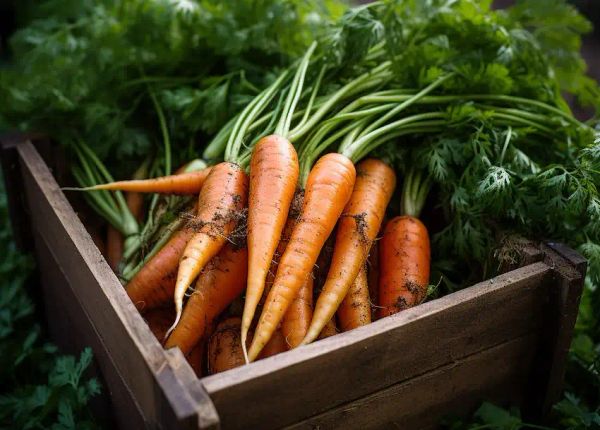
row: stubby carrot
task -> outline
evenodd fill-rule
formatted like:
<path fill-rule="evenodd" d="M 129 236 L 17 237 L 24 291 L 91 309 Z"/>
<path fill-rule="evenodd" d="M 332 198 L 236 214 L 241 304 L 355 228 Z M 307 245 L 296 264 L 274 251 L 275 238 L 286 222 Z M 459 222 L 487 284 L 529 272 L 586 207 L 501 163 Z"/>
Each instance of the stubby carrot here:
<path fill-rule="evenodd" d="M 266 278 L 288 216 L 289 208 L 293 198 L 297 183 L 299 172 L 298 158 L 295 150 L 291 143 L 283 137 L 276 135 L 271 135 L 263 138 L 256 144 L 253 151 L 250 164 L 250 185 L 248 205 L 248 244 L 249 260 L 248 279 L 241 331 L 242 345 L 246 344 L 247 334 L 255 314 L 257 306 L 263 294 Z"/>
<path fill-rule="evenodd" d="M 345 208 L 343 215 L 338 224 L 334 249 L 332 259 L 327 278 L 317 301 L 309 330 L 302 344 L 310 343 L 317 338 L 325 325 L 334 315 L 365 262 L 372 244 L 375 239 L 381 225 L 388 204 L 395 188 L 396 180 L 394 171 L 383 161 L 375 159 L 366 159 L 357 165 L 357 177 L 352 195 Z"/>
<path fill-rule="evenodd" d="M 400 216 L 389 221 L 385 229 L 383 237 L 380 242 L 379 317 L 384 317 L 398 312 L 420 303 L 426 296 L 429 281 L 430 267 L 430 245 L 427 229 L 419 219 L 411 216 Z"/>
<path fill-rule="evenodd" d="M 238 367 L 245 363 L 244 357 L 241 345 L 241 338 L 240 334 L 241 328 L 241 319 L 237 317 L 232 317 L 220 322 L 208 343 L 208 368 L 209 374 L 214 374 Z"/>
<path fill-rule="evenodd" d="M 335 335 L 338 334 L 338 330 L 336 324 L 335 318 L 331 318 L 325 325 L 318 337 L 318 339 L 324 339 Z"/>
<path fill-rule="evenodd" d="M 287 346 L 285 338 L 282 333 L 283 332 L 279 329 L 274 332 L 274 333 L 270 340 L 261 352 L 257 359 L 262 359 L 287 351 Z"/>
<path fill-rule="evenodd" d="M 174 295 L 176 318 L 172 328 L 176 327 L 181 315 L 184 295 L 189 286 L 204 267 L 214 256 L 218 254 L 237 224 L 238 218 L 246 204 L 247 197 L 248 177 L 239 165 L 228 162 L 222 162 L 212 168 L 199 195 L 198 206 L 198 212 L 196 218 L 197 230 L 186 246 L 180 261 Z"/>
<path fill-rule="evenodd" d="M 171 175 L 148 179 L 120 181 L 97 185 L 85 188 L 85 190 L 100 190 L 123 191 L 142 193 L 153 193 L 183 195 L 191 195 L 199 193 L 212 168 L 209 167 L 200 171 L 196 171 Z"/>
<path fill-rule="evenodd" d="M 367 279 L 366 268 L 364 265 L 341 304 L 337 312 L 337 318 L 340 329 L 343 332 L 371 323 L 371 305 L 369 295 L 369 289 Z"/>
<path fill-rule="evenodd" d="M 284 315 L 281 325 L 281 331 L 289 348 L 292 349 L 300 345 L 308 330 L 313 314 L 313 287 L 314 281 L 312 275 L 307 278 Z"/>
<path fill-rule="evenodd" d="M 205 336 L 207 329 L 215 318 L 225 310 L 242 292 L 246 284 L 247 267 L 248 267 L 246 248 L 237 249 L 232 243 L 227 243 L 218 255 L 211 260 L 203 270 L 199 276 L 192 293 L 186 303 L 180 322 L 167 339 L 165 348 L 179 347 L 184 354 L 188 354 Z"/>
<path fill-rule="evenodd" d="M 175 233 L 170 239 L 142 268 L 129 282 L 126 286 L 127 293 L 138 310 L 145 311 L 168 304 L 172 299 L 175 288 L 176 279 L 179 261 L 189 240 L 194 236 L 195 232 L 191 227 L 186 226 Z"/>
<path fill-rule="evenodd" d="M 261 315 L 248 355 L 249 360 L 254 360 L 269 340 L 299 290 L 309 277 L 322 247 L 335 225 L 351 195 L 356 175 L 355 167 L 347 157 L 336 153 L 330 153 L 320 158 L 308 175 L 301 214 L 284 253 L 281 257 L 276 276 Z"/>

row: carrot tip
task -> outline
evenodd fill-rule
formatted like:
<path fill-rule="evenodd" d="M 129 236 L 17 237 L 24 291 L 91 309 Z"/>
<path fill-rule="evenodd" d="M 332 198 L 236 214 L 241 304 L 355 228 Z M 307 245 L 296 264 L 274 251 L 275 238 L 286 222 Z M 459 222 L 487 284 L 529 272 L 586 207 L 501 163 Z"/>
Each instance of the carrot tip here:
<path fill-rule="evenodd" d="M 250 362 L 248 355 L 247 347 L 246 346 L 247 332 L 244 332 L 244 330 L 242 330 L 241 335 L 241 342 L 243 354 L 245 362 L 245 364 L 249 364 Z"/>

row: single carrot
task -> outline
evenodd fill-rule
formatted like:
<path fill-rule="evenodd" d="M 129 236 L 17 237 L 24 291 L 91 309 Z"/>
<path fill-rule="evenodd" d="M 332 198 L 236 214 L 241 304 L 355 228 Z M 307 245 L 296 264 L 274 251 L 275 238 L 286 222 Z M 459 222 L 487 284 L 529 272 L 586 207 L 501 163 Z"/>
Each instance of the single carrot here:
<path fill-rule="evenodd" d="M 112 270 L 116 272 L 117 270 L 123 255 L 123 235 L 119 231 L 109 224 L 107 227 L 106 242 L 106 259 L 108 263 Z"/>
<path fill-rule="evenodd" d="M 292 349 L 298 347 L 308 331 L 313 314 L 313 290 L 314 280 L 312 275 L 307 278 L 284 315 L 281 325 L 281 331 L 289 348 Z"/>
<path fill-rule="evenodd" d="M 377 315 L 376 308 L 378 301 L 379 264 L 379 240 L 376 240 L 373 244 L 370 251 L 369 256 L 367 259 L 368 286 L 371 308 L 371 319 L 375 320 Z M 386 220 L 384 219 L 383 223 L 385 226 Z M 379 238 L 383 234 L 380 231 Z"/>
<path fill-rule="evenodd" d="M 317 338 L 327 322 L 333 317 L 365 262 L 372 244 L 380 228 L 388 204 L 394 191 L 396 180 L 394 171 L 385 162 L 375 159 L 366 159 L 357 165 L 357 177 L 352 195 L 345 208 L 337 227 L 336 238 L 332 259 L 327 278 L 317 301 L 309 330 L 301 344 L 308 344 Z"/>
<path fill-rule="evenodd" d="M 411 216 L 400 216 L 389 221 L 385 229 L 383 237 L 380 242 L 380 267 L 379 290 L 379 317 L 384 317 L 398 312 L 420 303 L 426 296 L 429 281 L 430 263 L 430 245 L 427 229 L 419 219 Z"/>
<path fill-rule="evenodd" d="M 337 318 L 341 331 L 345 332 L 364 325 L 371 323 L 371 306 L 367 279 L 366 268 L 364 265 L 341 304 L 337 312 Z"/>
<path fill-rule="evenodd" d="M 275 279 L 262 312 L 248 355 L 249 360 L 254 360 L 269 340 L 297 293 L 311 273 L 320 251 L 335 225 L 351 195 L 356 175 L 353 163 L 345 156 L 335 153 L 329 153 L 319 159 L 308 176 L 301 214 L 294 228 L 289 242 L 280 260 Z"/>
<path fill-rule="evenodd" d="M 198 378 L 202 377 L 204 364 L 205 342 L 199 342 L 192 350 L 186 358 Z"/>
<path fill-rule="evenodd" d="M 241 339 L 240 335 L 241 329 L 241 319 L 237 317 L 232 317 L 220 322 L 208 343 L 208 370 L 209 374 L 214 374 L 228 370 L 243 365 L 245 362 L 241 345 Z"/>
<path fill-rule="evenodd" d="M 125 196 L 126 202 L 131 212 L 134 217 L 138 222 L 142 222 L 144 217 L 144 197 L 142 193 L 134 192 L 127 192 Z"/>
<path fill-rule="evenodd" d="M 174 311 L 170 308 L 163 308 L 154 309 L 144 314 L 143 316 L 151 331 L 159 342 L 162 344 L 163 342 L 164 336 L 171 324 Z"/>
<path fill-rule="evenodd" d="M 238 219 L 246 203 L 248 182 L 248 177 L 239 165 L 228 162 L 222 162 L 212 168 L 199 195 L 197 216 L 195 221 L 198 226 L 197 231 L 187 244 L 180 261 L 174 295 L 176 318 L 172 328 L 176 327 L 181 316 L 184 295 L 189 286 L 208 262 L 220 251 L 237 224 Z"/>
<path fill-rule="evenodd" d="M 318 337 L 318 339 L 322 339 L 336 335 L 338 332 L 336 324 L 335 317 L 334 317 L 328 321 L 321 332 Z"/>
<path fill-rule="evenodd" d="M 287 351 L 287 345 L 285 337 L 282 333 L 281 329 L 277 329 L 269 341 L 265 346 L 259 355 L 257 359 L 262 359 Z"/>
<path fill-rule="evenodd" d="M 187 301 L 180 322 L 168 337 L 165 348 L 178 347 L 184 354 L 188 354 L 205 336 L 207 328 L 233 301 L 237 297 L 241 294 L 246 284 L 246 280 L 248 264 L 246 248 L 237 248 L 228 242 L 218 255 L 213 258 L 202 271 L 197 280 L 193 292 Z"/>
<path fill-rule="evenodd" d="M 213 168 L 209 167 L 200 171 L 196 171 L 147 179 L 120 181 L 97 185 L 83 189 L 86 190 L 100 190 L 123 191 L 143 193 L 154 193 L 183 195 L 199 193 L 209 174 Z"/>
<path fill-rule="evenodd" d="M 175 233 L 169 240 L 142 268 L 129 282 L 126 286 L 126 291 L 132 301 L 138 310 L 143 311 L 150 310 L 157 307 L 166 305 L 172 299 L 175 288 L 176 279 L 179 261 L 189 240 L 194 236 L 195 232 L 190 226 L 185 226 Z"/>
<path fill-rule="evenodd" d="M 286 222 L 296 187 L 299 173 L 299 168 L 297 154 L 291 143 L 283 137 L 276 135 L 271 135 L 263 138 L 257 143 L 253 150 L 250 164 L 250 185 L 248 205 L 248 278 L 241 332 L 242 345 L 246 344 L 247 334 L 254 317 L 257 306 L 263 294 L 267 275 Z"/>
<path fill-rule="evenodd" d="M 166 333 L 172 322 L 174 315 L 174 311 L 172 307 L 155 309 L 145 314 L 144 317 L 150 329 L 158 341 L 162 344 Z M 188 362 L 198 377 L 202 376 L 203 359 L 204 351 L 204 342 L 199 342 L 186 357 Z"/>

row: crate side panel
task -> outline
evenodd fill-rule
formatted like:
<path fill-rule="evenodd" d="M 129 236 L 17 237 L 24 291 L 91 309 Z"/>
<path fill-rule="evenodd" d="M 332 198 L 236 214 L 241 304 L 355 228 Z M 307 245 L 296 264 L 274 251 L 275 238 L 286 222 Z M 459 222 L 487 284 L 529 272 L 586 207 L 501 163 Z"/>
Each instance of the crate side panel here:
<path fill-rule="evenodd" d="M 471 414 L 480 404 L 483 399 L 502 404 L 508 401 L 514 404 L 520 401 L 527 383 L 527 376 L 532 363 L 533 356 L 532 343 L 536 343 L 539 337 L 538 333 L 532 333 L 470 356 L 425 374 L 393 386 L 374 394 L 334 409 L 289 427 L 289 430 L 311 430 L 316 428 L 323 430 L 339 428 L 350 429 L 369 429 L 400 428 L 408 430 L 417 430 L 425 428 L 436 428 L 445 417 L 452 415 L 462 416 Z"/>
<path fill-rule="evenodd" d="M 107 420 L 106 414 L 113 414 L 120 428 L 145 428 L 146 422 L 138 405 L 112 360 L 110 355 L 87 315 L 78 301 L 48 246 L 39 235 L 34 234 L 37 260 L 43 275 L 42 282 L 47 315 L 53 315 L 57 316 L 48 320 L 51 336 L 61 348 L 75 354 L 88 346 L 92 348 L 97 365 L 104 380 L 101 396 L 110 401 L 98 413 L 103 414 L 102 420 Z"/>
<path fill-rule="evenodd" d="M 173 371 L 162 348 L 150 331 L 139 313 L 132 304 L 115 275 L 109 267 L 69 204 L 41 158 L 30 143 L 19 146 L 22 173 L 33 224 L 39 228 L 39 233 L 48 244 L 73 289 L 74 293 L 110 354 L 112 360 L 135 397 L 147 420 L 155 425 L 162 424 L 167 428 L 178 422 L 187 423 L 194 422 L 194 428 L 199 423 L 209 427 L 219 422 L 209 397 L 198 382 L 200 394 L 190 393 L 176 375 L 172 378 Z M 199 411 L 213 411 L 209 415 L 202 417 L 197 416 Z"/>
<path fill-rule="evenodd" d="M 540 327 L 551 268 L 540 262 L 513 271 L 472 287 L 424 304 L 357 329 L 239 368 L 204 378 L 203 382 L 218 410 L 225 428 L 240 428 L 246 426 L 260 426 L 264 428 L 276 428 L 293 423 L 362 397 L 491 347 L 533 332 Z"/>

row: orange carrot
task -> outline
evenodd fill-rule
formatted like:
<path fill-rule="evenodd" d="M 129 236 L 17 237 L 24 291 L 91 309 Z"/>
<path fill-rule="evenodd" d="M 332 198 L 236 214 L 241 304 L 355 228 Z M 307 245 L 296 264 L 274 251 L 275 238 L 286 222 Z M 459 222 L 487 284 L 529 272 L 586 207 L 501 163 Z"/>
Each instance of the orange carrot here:
<path fill-rule="evenodd" d="M 284 253 L 281 257 L 276 276 L 258 323 L 248 356 L 250 360 L 254 360 L 269 340 L 299 290 L 309 277 L 323 245 L 330 234 L 350 197 L 357 173 L 351 160 L 341 154 L 329 153 L 319 159 L 308 176 L 301 214 Z"/>
<path fill-rule="evenodd" d="M 116 272 L 123 255 L 123 235 L 116 229 L 111 225 L 107 225 L 106 248 L 106 259 L 108 263 L 112 270 Z"/>
<path fill-rule="evenodd" d="M 86 188 L 86 190 L 101 190 L 124 191 L 143 193 L 155 193 L 185 195 L 199 193 L 209 174 L 213 168 L 209 167 L 200 171 L 196 171 L 155 178 L 138 180 L 119 181 L 103 184 L 101 184 Z"/>
<path fill-rule="evenodd" d="M 300 345 L 308 330 L 313 314 L 313 288 L 314 280 L 311 273 L 302 286 L 284 315 L 281 325 L 281 330 L 288 346 L 291 349 L 295 348 Z"/>
<path fill-rule="evenodd" d="M 146 311 L 161 306 L 166 305 L 172 299 L 174 291 L 179 261 L 188 242 L 195 234 L 194 230 L 189 227 L 185 227 L 175 233 L 171 238 L 142 268 L 129 282 L 126 286 L 127 293 L 139 311 Z"/>
<path fill-rule="evenodd" d="M 257 306 L 263 294 L 266 278 L 288 216 L 289 208 L 293 198 L 297 183 L 299 172 L 298 158 L 295 149 L 287 139 L 276 135 L 271 135 L 263 138 L 256 144 L 253 151 L 250 164 L 250 187 L 248 205 L 248 279 L 242 323 L 241 333 L 242 345 L 245 345 L 248 331 L 253 320 Z"/>
<path fill-rule="evenodd" d="M 378 293 L 379 271 L 379 240 L 376 240 L 372 245 L 367 262 L 368 286 L 371 308 L 371 319 L 376 320 L 376 305 L 378 302 Z M 384 218 L 384 226 L 386 221 Z"/>
<path fill-rule="evenodd" d="M 308 344 L 317 338 L 325 325 L 334 315 L 365 262 L 372 244 L 380 228 L 386 209 L 394 190 L 396 182 L 394 171 L 384 162 L 374 159 L 367 159 L 357 165 L 357 178 L 352 195 L 345 208 L 344 213 L 338 224 L 333 255 L 327 278 L 317 301 L 309 330 L 302 344 Z"/>
<path fill-rule="evenodd" d="M 144 198 L 142 193 L 132 192 L 127 192 L 125 196 L 127 205 L 135 219 L 142 223 L 144 216 Z"/>
<path fill-rule="evenodd" d="M 430 263 L 430 247 L 427 229 L 417 218 L 410 216 L 400 216 L 391 220 L 386 226 L 383 237 L 380 243 L 380 268 L 379 291 L 379 317 L 387 316 L 398 312 L 420 303 L 426 296 L 429 281 Z"/>
<path fill-rule="evenodd" d="M 204 361 L 205 343 L 201 342 L 195 346 L 186 358 L 198 378 L 202 377 Z"/>
<path fill-rule="evenodd" d="M 343 332 L 371 323 L 371 305 L 369 297 L 369 290 L 367 280 L 366 268 L 364 265 L 341 304 L 337 312 L 337 317 L 340 328 Z"/>
<path fill-rule="evenodd" d="M 282 333 L 281 329 L 277 329 L 274 333 L 270 340 L 261 352 L 257 359 L 262 359 L 287 351 L 287 347 L 286 340 Z"/>
<path fill-rule="evenodd" d="M 220 323 L 211 337 L 208 344 L 208 368 L 209 374 L 214 374 L 238 367 L 245 363 L 241 344 L 240 331 L 241 333 L 241 319 L 237 317 L 233 317 L 225 320 Z"/>
<path fill-rule="evenodd" d="M 166 333 L 172 322 L 174 317 L 174 311 L 172 307 L 155 309 L 145 314 L 144 317 L 150 329 L 158 341 L 162 344 Z M 204 342 L 199 342 L 186 357 L 188 362 L 198 377 L 202 377 L 202 372 L 204 349 Z"/>
<path fill-rule="evenodd" d="M 218 254 L 237 224 L 236 219 L 245 207 L 247 197 L 248 177 L 239 165 L 228 162 L 222 162 L 212 168 L 199 195 L 197 218 L 198 230 L 189 241 L 180 260 L 174 295 L 176 318 L 172 328 L 176 326 L 181 316 L 184 295 L 189 286 L 204 267 L 214 256 Z"/>
<path fill-rule="evenodd" d="M 335 317 L 334 317 L 327 322 L 318 337 L 318 339 L 322 339 L 333 336 L 339 333 L 336 326 Z"/>
<path fill-rule="evenodd" d="M 188 354 L 192 349 L 205 335 L 207 328 L 215 318 L 225 310 L 233 300 L 241 294 L 246 284 L 246 279 L 248 264 L 246 248 L 236 249 L 233 244 L 227 243 L 218 255 L 209 262 L 198 278 L 193 291 L 185 305 L 180 322 L 167 339 L 165 348 L 178 347 L 184 354 Z"/>
<path fill-rule="evenodd" d="M 172 323 L 173 311 L 171 308 L 156 308 L 144 314 L 144 318 L 150 329 L 154 335 L 161 344 L 163 343 L 164 336 L 166 332 Z"/>

